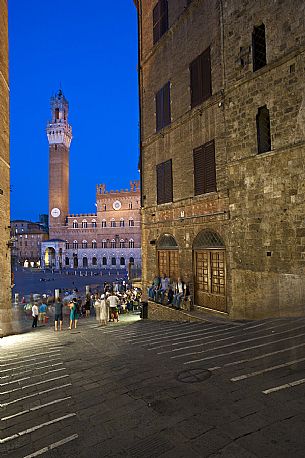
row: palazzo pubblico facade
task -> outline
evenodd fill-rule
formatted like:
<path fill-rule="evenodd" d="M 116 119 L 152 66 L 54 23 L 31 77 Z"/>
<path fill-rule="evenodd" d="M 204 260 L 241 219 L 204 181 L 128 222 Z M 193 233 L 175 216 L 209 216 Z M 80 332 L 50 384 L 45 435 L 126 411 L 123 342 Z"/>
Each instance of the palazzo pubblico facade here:
<path fill-rule="evenodd" d="M 140 189 L 140 181 L 131 181 L 129 189 L 112 191 L 107 191 L 104 184 L 96 185 L 96 213 L 69 214 L 69 151 L 72 138 L 72 130 L 68 122 L 68 102 L 60 89 L 51 100 L 51 107 L 52 119 L 47 126 L 47 133 L 49 145 L 49 240 L 42 242 L 41 247 L 41 263 L 44 268 L 48 267 L 58 269 L 70 268 L 77 269 L 110 269 L 124 270 L 133 265 L 140 269 L 141 261 Z"/>

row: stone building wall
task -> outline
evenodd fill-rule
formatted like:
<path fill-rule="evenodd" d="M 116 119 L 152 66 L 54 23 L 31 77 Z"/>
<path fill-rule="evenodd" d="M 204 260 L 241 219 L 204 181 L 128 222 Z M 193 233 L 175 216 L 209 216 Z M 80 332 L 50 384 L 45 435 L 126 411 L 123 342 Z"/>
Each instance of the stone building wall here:
<path fill-rule="evenodd" d="M 10 250 L 8 243 L 10 239 L 10 160 L 9 149 L 9 84 L 8 61 L 8 31 L 7 0 L 0 0 L 0 279 L 0 336 L 11 332 L 11 273 Z"/>
<path fill-rule="evenodd" d="M 182 11 L 182 2 L 168 0 L 169 29 L 156 44 L 152 44 L 152 10 L 157 1 L 142 0 L 138 10 L 142 17 L 142 32 L 140 89 L 142 121 L 142 179 L 143 187 L 142 232 L 143 287 L 150 283 L 157 269 L 157 241 L 164 232 L 173 235 L 179 248 L 179 274 L 194 287 L 194 264 L 193 241 L 199 232 L 208 228 L 219 234 L 224 241 L 226 261 L 226 303 L 228 315 L 233 318 L 255 318 L 302 314 L 305 309 L 305 254 L 304 185 L 305 85 L 304 81 L 305 5 L 302 0 L 293 2 L 236 0 L 230 2 L 194 0 Z M 211 139 L 215 140 L 217 192 L 194 196 L 193 149 Z M 212 97 L 191 110 L 189 63 L 208 46 L 211 48 Z M 173 202 L 156 206 L 156 165 L 172 158 L 173 190 Z M 159 132 L 155 133 L 155 94 L 169 79 L 171 83 L 171 124 Z M 271 133 L 271 151 L 257 155 L 256 116 L 259 108 L 265 104 L 269 110 Z M 252 62 L 252 35 L 253 27 L 265 23 L 267 65 L 254 73 Z"/>

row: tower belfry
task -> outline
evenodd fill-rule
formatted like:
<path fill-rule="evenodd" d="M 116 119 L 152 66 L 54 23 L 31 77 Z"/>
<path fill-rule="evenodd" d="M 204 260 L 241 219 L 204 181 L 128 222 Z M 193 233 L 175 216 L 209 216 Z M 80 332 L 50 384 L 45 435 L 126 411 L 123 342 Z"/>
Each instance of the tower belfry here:
<path fill-rule="evenodd" d="M 55 95 L 51 97 L 51 121 L 49 121 L 46 128 L 49 145 L 49 219 L 50 237 L 56 237 L 56 228 L 59 228 L 65 224 L 67 216 L 69 212 L 69 151 L 72 138 L 72 129 L 68 122 L 68 115 L 69 105 L 61 89 Z"/>

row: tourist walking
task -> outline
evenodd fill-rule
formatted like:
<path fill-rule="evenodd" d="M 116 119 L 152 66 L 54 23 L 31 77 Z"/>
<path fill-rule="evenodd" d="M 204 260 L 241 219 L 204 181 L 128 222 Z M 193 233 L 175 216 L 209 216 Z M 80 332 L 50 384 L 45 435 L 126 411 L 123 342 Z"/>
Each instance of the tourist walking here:
<path fill-rule="evenodd" d="M 86 298 L 85 306 L 86 314 L 86 318 L 89 318 L 90 317 L 91 301 L 89 294 Z"/>
<path fill-rule="evenodd" d="M 109 305 L 110 312 L 109 317 L 109 321 L 113 321 L 116 319 L 118 322 L 119 320 L 117 307 L 119 303 L 119 299 L 118 298 L 115 294 L 111 294 L 107 299 L 106 301 L 107 305 Z"/>
<path fill-rule="evenodd" d="M 78 302 L 76 298 L 74 298 L 72 302 L 70 304 L 70 322 L 69 329 L 72 329 L 74 322 L 74 327 L 76 330 L 77 326 L 77 323 L 79 318 L 78 307 Z"/>
<path fill-rule="evenodd" d="M 55 328 L 55 331 L 58 331 L 58 321 L 59 323 L 59 327 L 60 331 L 62 330 L 63 316 L 63 304 L 60 299 L 59 297 L 58 297 L 55 302 L 55 320 L 54 324 Z"/>
<path fill-rule="evenodd" d="M 39 312 L 37 304 L 33 303 L 35 304 L 32 307 L 32 315 L 33 319 L 32 328 L 37 328 L 37 324 Z"/>

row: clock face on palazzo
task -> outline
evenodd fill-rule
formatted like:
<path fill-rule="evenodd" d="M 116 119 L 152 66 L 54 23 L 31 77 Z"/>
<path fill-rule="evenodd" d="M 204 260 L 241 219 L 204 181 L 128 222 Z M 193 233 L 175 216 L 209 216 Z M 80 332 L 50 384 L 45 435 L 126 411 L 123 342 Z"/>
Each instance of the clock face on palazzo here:
<path fill-rule="evenodd" d="M 55 209 L 54 207 L 51 211 L 51 216 L 55 218 L 59 217 L 61 212 L 60 213 L 60 209 L 59 209 L 55 207 Z"/>
<path fill-rule="evenodd" d="M 120 210 L 121 208 L 121 202 L 118 200 L 117 200 L 113 202 L 113 206 L 114 210 Z"/>

